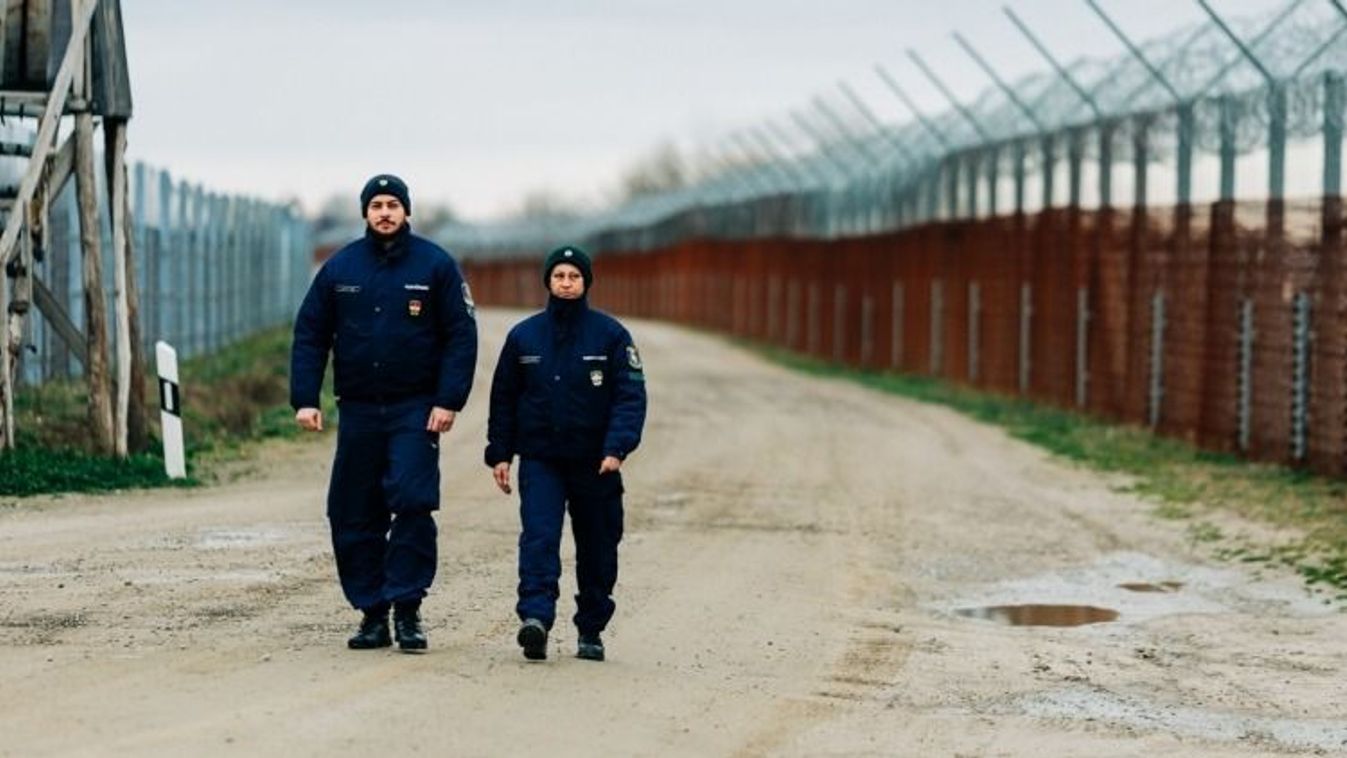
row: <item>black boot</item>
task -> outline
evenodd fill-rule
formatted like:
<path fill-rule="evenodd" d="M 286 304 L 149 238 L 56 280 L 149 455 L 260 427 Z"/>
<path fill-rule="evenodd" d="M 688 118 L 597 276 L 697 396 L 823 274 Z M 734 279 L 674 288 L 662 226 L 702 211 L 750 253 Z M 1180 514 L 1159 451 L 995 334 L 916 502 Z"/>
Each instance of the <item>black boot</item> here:
<path fill-rule="evenodd" d="M 348 649 L 373 649 L 387 647 L 392 645 L 386 607 L 384 609 L 366 612 L 356 633 L 348 639 Z"/>
<path fill-rule="evenodd" d="M 605 656 L 604 651 L 604 646 L 599 633 L 586 634 L 581 633 L 578 638 L 576 658 L 595 661 L 603 661 Z"/>
<path fill-rule="evenodd" d="M 428 640 L 421 626 L 419 614 L 419 606 L 396 606 L 394 616 L 394 629 L 399 649 L 405 651 L 412 651 L 425 650 L 428 645 Z"/>
<path fill-rule="evenodd" d="M 517 641 L 523 650 L 524 656 L 530 660 L 546 660 L 546 654 L 548 631 L 541 621 L 531 618 L 524 621 L 517 634 Z"/>

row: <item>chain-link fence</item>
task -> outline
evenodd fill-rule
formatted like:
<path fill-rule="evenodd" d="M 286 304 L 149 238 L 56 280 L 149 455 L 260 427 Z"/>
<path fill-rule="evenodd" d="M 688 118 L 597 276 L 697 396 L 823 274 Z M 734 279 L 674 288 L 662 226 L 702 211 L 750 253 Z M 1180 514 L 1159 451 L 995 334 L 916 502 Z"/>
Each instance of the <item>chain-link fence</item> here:
<path fill-rule="evenodd" d="M 1347 12 L 1338 0 L 1293 0 L 1261 20 L 1227 21 L 1209 9 L 1209 22 L 1144 44 L 1134 43 L 1093 0 L 1085 0 L 1127 51 L 1118 58 L 1060 64 L 1020 18 L 1007 9 L 1008 27 L 1042 52 L 1048 71 L 1008 84 L 966 39 L 955 37 L 993 85 L 971 102 L 958 101 L 915 51 L 912 69 L 949 96 L 950 110 L 930 116 L 916 109 L 898 77 L 883 67 L 876 74 L 913 116 L 903 124 L 884 123 L 850 86 L 790 114 L 793 131 L 777 120 L 735 135 L 738 159 L 691 187 L 641 199 L 609 213 L 545 229 L 486 227 L 460 230 L 445 241 L 467 253 L 474 285 L 483 303 L 537 303 L 536 258 L 557 241 L 578 240 L 603 254 L 594 298 L 618 310 L 715 327 L 857 366 L 921 372 L 1136 422 L 1219 449 L 1341 473 L 1347 470 L 1347 260 L 1342 238 L 1341 188 Z M 529 263 L 508 263 L 526 251 Z"/>
<path fill-rule="evenodd" d="M 290 320 L 310 280 L 312 248 L 309 222 L 295 209 L 249 198 L 213 192 L 142 164 L 131 166 L 129 193 L 134 230 L 133 244 L 140 304 L 140 331 L 146 355 L 153 355 L 153 342 L 165 339 L 184 357 L 208 353 L 241 338 Z M 51 203 L 50 242 L 39 266 L 39 276 L 76 326 L 84 322 L 78 213 L 73 182 Z M 34 313 L 21 370 L 22 380 L 33 385 L 51 378 L 81 375 L 82 367 L 56 328 L 39 312 Z M 113 318 L 113 254 L 108 214 L 102 214 L 105 296 L 110 324 Z M 106 206 L 104 175 L 97 174 L 100 201 Z"/>

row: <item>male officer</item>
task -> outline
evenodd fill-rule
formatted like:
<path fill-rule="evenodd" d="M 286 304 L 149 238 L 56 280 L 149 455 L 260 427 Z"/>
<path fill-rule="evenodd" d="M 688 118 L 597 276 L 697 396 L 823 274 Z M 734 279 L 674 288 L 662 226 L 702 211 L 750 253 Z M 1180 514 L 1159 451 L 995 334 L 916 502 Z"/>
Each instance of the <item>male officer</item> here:
<path fill-rule="evenodd" d="M 548 634 L 554 622 L 560 572 L 559 549 L 564 515 L 568 505 L 576 548 L 578 658 L 603 661 L 604 649 L 600 635 L 615 611 L 611 595 L 617 576 L 619 542 L 623 531 L 622 482 L 619 470 L 623 461 L 639 444 L 646 411 L 644 376 L 639 354 L 627 330 L 616 319 L 588 307 L 587 295 L 593 281 L 590 259 L 580 248 L 567 245 L 547 255 L 542 280 L 550 292 L 546 309 L 520 322 L 509 332 L 494 372 L 485 459 L 500 490 L 509 495 L 511 459 L 518 453 L 522 529 L 519 541 L 519 576 L 517 612 L 522 624 L 516 637 L 527 659 L 545 660 Z"/>
<path fill-rule="evenodd" d="M 424 650 L 428 643 L 420 624 L 419 607 L 435 575 L 437 529 L 432 514 L 439 506 L 439 435 L 450 430 L 471 389 L 477 346 L 474 304 L 456 263 L 444 249 L 412 233 L 408 223 L 411 207 L 407 186 L 397 176 L 382 174 L 368 180 L 359 198 L 367 226 L 365 235 L 336 252 L 316 274 L 295 321 L 291 368 L 291 401 L 300 428 L 316 432 L 324 427 L 318 399 L 330 351 L 334 359 L 334 383 L 341 420 L 327 503 L 338 574 L 347 600 L 364 614 L 357 633 L 347 641 L 352 650 L 391 646 L 387 612 L 392 606 L 397 643 L 402 650 Z"/>

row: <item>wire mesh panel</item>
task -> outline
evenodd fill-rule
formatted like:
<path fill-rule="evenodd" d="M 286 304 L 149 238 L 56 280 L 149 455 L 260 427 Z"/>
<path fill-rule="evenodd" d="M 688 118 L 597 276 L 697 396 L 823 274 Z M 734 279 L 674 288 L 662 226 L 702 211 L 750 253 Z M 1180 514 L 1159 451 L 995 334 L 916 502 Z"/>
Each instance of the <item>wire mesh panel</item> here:
<path fill-rule="evenodd" d="M 312 270 L 312 247 L 309 223 L 294 209 L 249 199 L 204 194 L 203 190 L 141 163 L 129 168 L 133 248 L 140 304 L 140 340 L 147 355 L 157 340 L 169 341 L 182 357 L 192 357 L 289 320 L 307 288 Z M 51 203 L 50 245 L 37 273 L 77 328 L 84 323 L 77 213 L 73 183 Z M 82 365 L 39 310 L 30 322 L 30 347 L 20 375 L 29 384 L 82 375 Z M 109 320 L 115 300 L 112 277 L 104 277 Z M 100 178 L 97 187 L 102 208 L 106 208 L 106 188 Z M 110 238 L 104 241 L 103 250 L 111 256 Z"/>

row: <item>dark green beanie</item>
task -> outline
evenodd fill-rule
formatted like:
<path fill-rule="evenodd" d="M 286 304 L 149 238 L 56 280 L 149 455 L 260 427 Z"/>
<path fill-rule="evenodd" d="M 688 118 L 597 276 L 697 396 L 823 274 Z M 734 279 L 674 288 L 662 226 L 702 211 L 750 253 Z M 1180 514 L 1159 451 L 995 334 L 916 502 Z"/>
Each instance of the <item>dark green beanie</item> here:
<path fill-rule="evenodd" d="M 551 251 L 545 260 L 542 276 L 545 289 L 550 289 L 550 275 L 553 268 L 560 263 L 570 263 L 579 269 L 585 284 L 585 292 L 588 293 L 593 280 L 590 258 L 583 250 L 575 246 L 564 246 Z"/>

